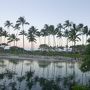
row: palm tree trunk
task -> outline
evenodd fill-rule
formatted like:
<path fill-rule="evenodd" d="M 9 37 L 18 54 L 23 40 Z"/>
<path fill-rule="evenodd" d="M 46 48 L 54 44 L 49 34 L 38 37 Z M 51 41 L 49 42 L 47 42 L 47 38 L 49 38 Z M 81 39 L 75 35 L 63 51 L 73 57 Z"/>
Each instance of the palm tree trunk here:
<path fill-rule="evenodd" d="M 23 50 L 24 48 L 24 34 L 23 36 Z"/>
<path fill-rule="evenodd" d="M 84 45 L 84 36 L 82 34 L 82 45 Z"/>
<path fill-rule="evenodd" d="M 46 35 L 44 38 L 44 44 L 46 44 Z"/>
<path fill-rule="evenodd" d="M 55 35 L 53 35 L 53 47 L 56 46 Z"/>
<path fill-rule="evenodd" d="M 33 51 L 33 42 L 31 42 L 31 51 Z"/>
<path fill-rule="evenodd" d="M 67 39 L 66 50 L 68 53 L 68 37 Z"/>
<path fill-rule="evenodd" d="M 14 42 L 14 47 L 15 45 L 15 40 Z"/>
<path fill-rule="evenodd" d="M 2 44 L 2 38 L 1 36 L 0 44 Z"/>
<path fill-rule="evenodd" d="M 48 46 L 50 46 L 50 36 L 48 36 Z"/>
<path fill-rule="evenodd" d="M 24 33 L 23 35 L 23 50 L 24 48 Z M 24 25 L 22 23 L 22 29 L 24 32 Z M 24 54 L 24 49 L 23 52 Z"/>
<path fill-rule="evenodd" d="M 41 44 L 40 37 L 39 38 L 39 46 Z"/>
<path fill-rule="evenodd" d="M 86 41 L 85 45 L 87 45 L 87 38 L 88 36 L 86 34 Z"/>
<path fill-rule="evenodd" d="M 76 42 L 74 40 L 74 54 L 75 52 L 75 48 Z"/>

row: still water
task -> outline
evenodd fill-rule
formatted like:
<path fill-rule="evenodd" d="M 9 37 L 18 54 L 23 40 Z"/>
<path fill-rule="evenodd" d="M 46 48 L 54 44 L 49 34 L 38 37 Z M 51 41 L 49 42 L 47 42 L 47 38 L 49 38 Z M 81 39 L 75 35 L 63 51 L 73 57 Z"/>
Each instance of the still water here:
<path fill-rule="evenodd" d="M 77 83 L 83 85 L 90 85 L 90 72 L 86 72 L 86 73 L 81 72 L 79 68 L 80 64 L 76 62 L 77 63 L 72 62 L 66 63 L 68 62 L 56 62 L 40 61 L 34 61 L 22 60 L 24 61 L 18 60 L 0 60 L 0 90 L 70 90 L 71 86 L 75 83 Z"/>

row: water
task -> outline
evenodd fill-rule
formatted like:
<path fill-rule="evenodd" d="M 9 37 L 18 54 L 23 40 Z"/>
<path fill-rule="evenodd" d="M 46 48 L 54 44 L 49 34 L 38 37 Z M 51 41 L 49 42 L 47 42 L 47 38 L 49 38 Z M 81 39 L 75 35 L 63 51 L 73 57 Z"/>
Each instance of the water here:
<path fill-rule="evenodd" d="M 78 62 L 75 63 L 71 62 L 73 63 L 68 62 L 70 63 L 62 62 L 54 62 L 38 61 L 32 61 L 22 60 L 24 61 L 18 60 L 0 60 L 0 90 L 70 90 L 71 85 L 73 85 L 73 83 L 77 83 L 83 85 L 89 85 L 90 83 L 90 72 L 88 72 L 84 73 L 80 71 L 79 66 L 80 66 Z"/>

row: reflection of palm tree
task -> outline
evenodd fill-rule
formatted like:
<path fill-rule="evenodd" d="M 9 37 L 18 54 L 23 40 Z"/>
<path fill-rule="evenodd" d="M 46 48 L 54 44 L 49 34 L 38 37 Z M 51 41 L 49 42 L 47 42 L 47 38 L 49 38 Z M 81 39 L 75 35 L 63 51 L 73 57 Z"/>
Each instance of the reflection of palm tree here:
<path fill-rule="evenodd" d="M 29 90 L 31 90 L 32 87 L 34 83 L 33 78 L 34 72 L 30 70 L 31 71 L 27 71 L 25 75 L 27 83 L 26 84 Z"/>
<path fill-rule="evenodd" d="M 60 63 L 56 63 L 56 67 L 59 68 L 60 74 L 62 74 L 62 70 L 63 66 L 61 61 Z M 60 69 L 61 69 L 61 70 L 60 71 Z"/>
<path fill-rule="evenodd" d="M 45 68 L 49 66 L 51 62 L 43 61 L 39 61 L 38 63 L 40 68 L 43 68 L 43 77 L 44 75 Z"/>

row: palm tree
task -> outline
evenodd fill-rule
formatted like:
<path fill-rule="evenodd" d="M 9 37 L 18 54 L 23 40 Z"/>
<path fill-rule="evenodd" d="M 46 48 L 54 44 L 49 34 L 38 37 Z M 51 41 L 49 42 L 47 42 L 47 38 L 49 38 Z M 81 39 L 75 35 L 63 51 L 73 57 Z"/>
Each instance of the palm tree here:
<path fill-rule="evenodd" d="M 20 40 L 18 39 L 20 38 L 16 38 L 15 34 L 11 34 L 8 39 L 8 43 L 13 42 L 14 42 L 14 47 L 15 45 L 15 41 L 17 41 L 17 39 Z"/>
<path fill-rule="evenodd" d="M 2 39 L 3 33 L 3 29 L 4 28 L 0 27 L 0 32 L 1 42 L 2 44 Z"/>
<path fill-rule="evenodd" d="M 44 37 L 44 44 L 46 44 L 46 36 L 48 36 L 48 34 L 46 30 L 45 29 L 41 29 L 41 36 Z"/>
<path fill-rule="evenodd" d="M 30 43 L 31 41 L 31 52 L 33 49 L 33 42 L 36 42 L 35 36 L 31 33 L 28 32 L 27 38 Z"/>
<path fill-rule="evenodd" d="M 62 31 L 63 27 L 61 23 L 60 22 L 57 26 L 57 36 L 60 40 L 61 39 L 63 35 L 61 29 Z"/>
<path fill-rule="evenodd" d="M 72 25 L 72 24 L 73 23 L 68 20 L 67 19 L 63 25 L 63 29 L 66 31 L 64 31 L 64 35 L 67 39 L 66 43 L 67 42 L 66 46 L 67 50 L 68 53 L 68 38 L 70 29 Z"/>
<path fill-rule="evenodd" d="M 65 30 L 67 28 L 70 30 L 71 25 L 72 27 L 72 22 L 71 22 L 68 20 L 67 19 L 63 25 Z"/>
<path fill-rule="evenodd" d="M 31 50 L 33 50 L 33 42 L 36 42 L 35 36 L 38 29 L 37 29 L 33 26 L 30 27 L 32 28 L 29 28 L 27 36 L 27 38 L 29 41 L 30 43 L 31 41 Z"/>
<path fill-rule="evenodd" d="M 84 43 L 84 34 L 83 29 L 84 25 L 81 23 L 77 26 L 80 33 L 82 33 L 82 46 Z"/>
<path fill-rule="evenodd" d="M 67 38 L 66 45 L 67 53 L 68 51 L 68 43 L 69 31 L 67 29 L 64 31 L 64 35 L 63 36 Z"/>
<path fill-rule="evenodd" d="M 28 35 L 27 34 L 23 29 L 19 34 L 19 35 L 23 35 L 23 50 L 24 48 L 24 37 Z"/>
<path fill-rule="evenodd" d="M 86 36 L 86 42 L 87 44 L 87 40 L 89 33 L 89 31 L 88 26 L 84 26 L 83 29 L 83 34 L 87 35 Z"/>
<path fill-rule="evenodd" d="M 50 32 L 49 25 L 47 24 L 44 25 L 44 29 L 47 33 L 48 39 L 48 44 L 50 47 Z"/>
<path fill-rule="evenodd" d="M 73 42 L 74 42 L 74 51 L 75 53 L 75 49 L 76 41 L 77 41 L 81 40 L 79 36 L 82 34 L 78 33 L 78 29 L 76 25 L 74 23 L 73 26 L 69 32 L 69 36 L 68 39 Z"/>
<path fill-rule="evenodd" d="M 17 30 L 16 36 L 18 36 L 18 32 L 20 29 L 20 24 L 15 24 L 14 29 Z"/>
<path fill-rule="evenodd" d="M 58 31 L 57 36 L 59 39 L 61 39 L 63 35 L 61 31 Z M 60 42 L 61 42 L 62 41 L 60 41 Z"/>
<path fill-rule="evenodd" d="M 54 25 L 50 25 L 49 28 L 50 29 L 50 33 L 53 37 L 53 47 L 56 46 L 55 35 L 56 35 L 58 30 L 56 29 L 58 28 L 55 29 Z"/>
<path fill-rule="evenodd" d="M 24 36 L 26 35 L 24 29 L 24 25 L 29 25 L 28 21 L 27 23 L 24 17 L 19 17 L 17 21 L 16 21 L 20 26 L 21 24 L 22 28 L 21 35 L 23 35 L 23 50 L 24 48 Z"/>
<path fill-rule="evenodd" d="M 9 32 L 9 34 L 11 34 L 10 30 L 11 29 L 9 28 L 14 26 L 12 24 L 14 23 L 11 23 L 8 19 L 5 23 L 5 28 L 6 26 Z"/>
<path fill-rule="evenodd" d="M 41 36 L 41 32 L 39 31 L 37 31 L 36 34 L 37 37 L 39 37 L 39 44 L 41 44 L 40 38 Z"/>

